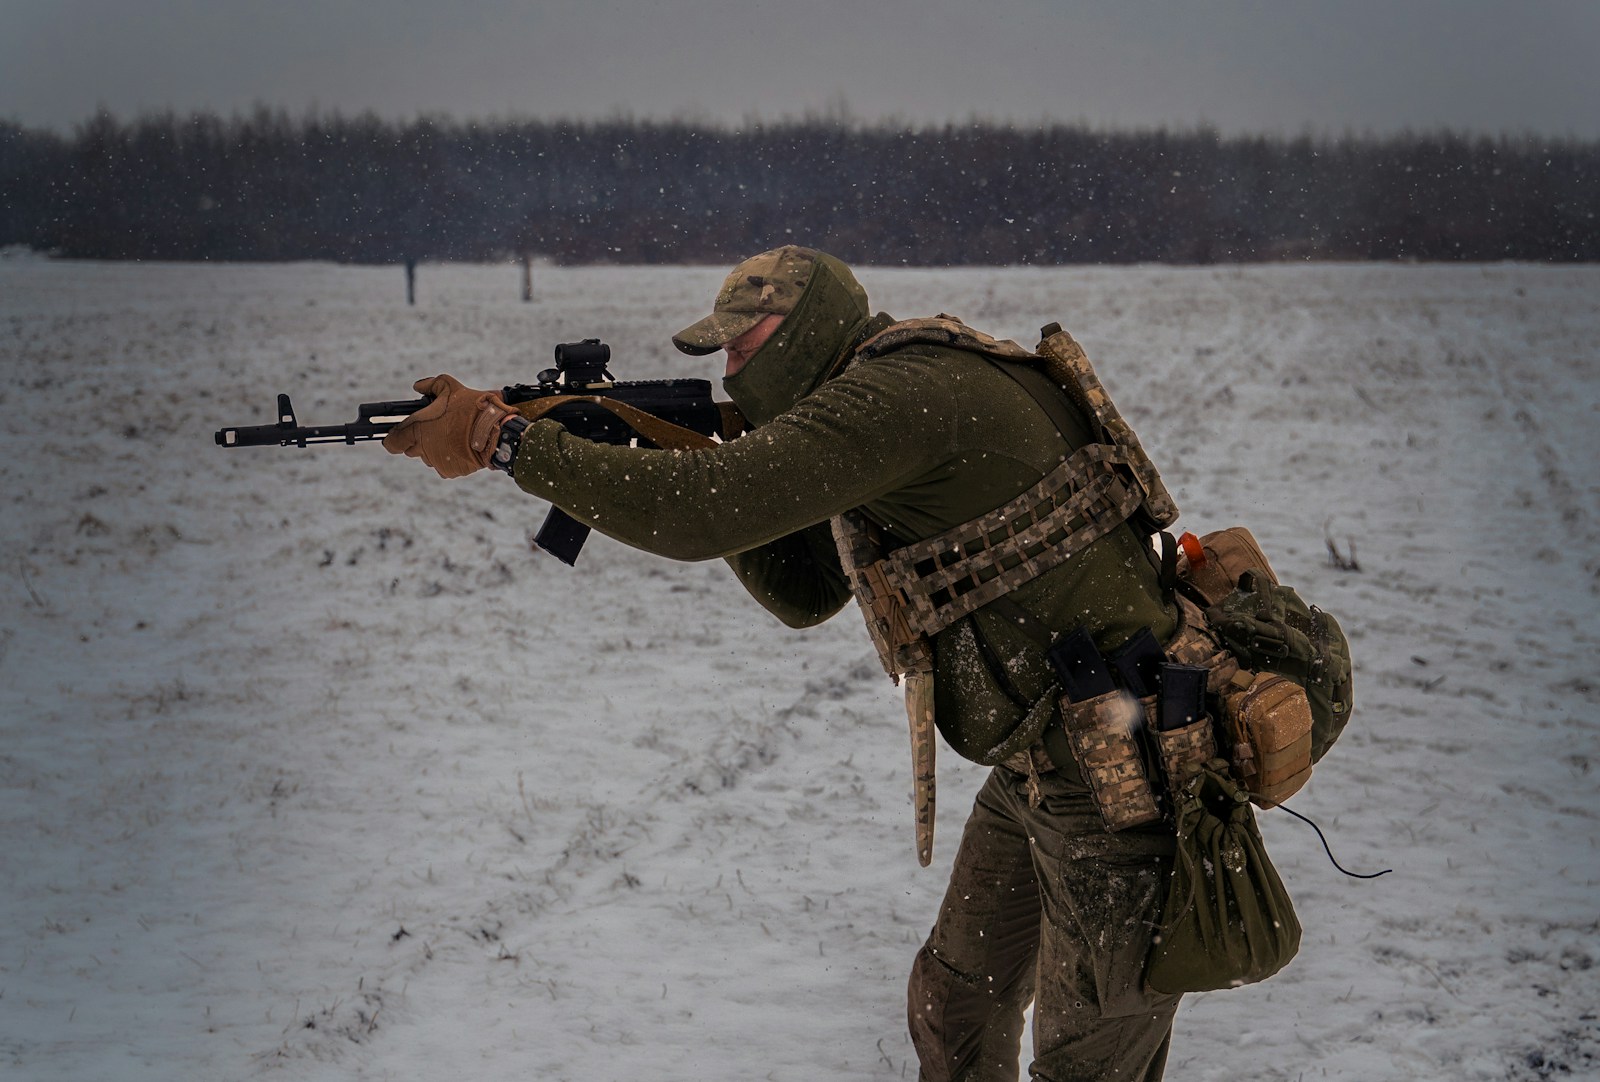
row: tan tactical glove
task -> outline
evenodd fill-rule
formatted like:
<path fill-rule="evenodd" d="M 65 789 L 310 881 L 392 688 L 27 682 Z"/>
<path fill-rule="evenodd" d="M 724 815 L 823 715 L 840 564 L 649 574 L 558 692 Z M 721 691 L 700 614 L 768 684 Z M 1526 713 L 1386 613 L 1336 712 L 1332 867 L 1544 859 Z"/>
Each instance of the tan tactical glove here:
<path fill-rule="evenodd" d="M 384 438 L 383 445 L 388 452 L 418 458 L 446 479 L 466 476 L 487 466 L 495 449 L 501 423 L 515 412 L 500 398 L 499 392 L 469 389 L 449 374 L 417 380 L 413 387 L 417 392 L 434 396 L 434 400 L 391 430 Z"/>

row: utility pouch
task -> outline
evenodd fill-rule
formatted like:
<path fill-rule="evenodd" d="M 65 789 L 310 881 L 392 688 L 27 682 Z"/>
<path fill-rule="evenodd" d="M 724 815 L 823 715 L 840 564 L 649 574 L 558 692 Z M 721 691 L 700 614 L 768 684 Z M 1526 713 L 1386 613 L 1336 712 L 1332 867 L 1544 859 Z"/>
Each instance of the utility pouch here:
<path fill-rule="evenodd" d="M 1318 761 L 1343 730 L 1350 716 L 1352 674 L 1348 642 L 1333 616 L 1304 602 L 1293 589 L 1265 581 L 1253 572 L 1241 576 L 1238 589 L 1207 612 L 1207 622 L 1213 633 L 1247 671 L 1276 673 L 1302 686 L 1309 701 L 1313 725 L 1310 755 L 1312 763 Z"/>
<path fill-rule="evenodd" d="M 1177 573 L 1180 602 L 1204 610 L 1211 637 L 1229 653 L 1243 670 L 1276 672 L 1302 686 L 1309 701 L 1313 725 L 1310 758 L 1313 763 L 1321 759 L 1345 728 L 1352 709 L 1352 668 L 1348 641 L 1334 616 L 1302 600 L 1296 591 L 1281 584 L 1249 529 L 1234 527 L 1198 537 L 1186 532 L 1181 538 Z M 1211 690 L 1233 674 L 1220 668 L 1215 670 Z"/>
<path fill-rule="evenodd" d="M 1252 533 L 1242 525 L 1198 537 L 1186 532 L 1179 540 L 1181 551 L 1178 568 L 1179 581 L 1203 608 L 1214 606 L 1234 592 L 1242 575 L 1252 571 L 1262 574 L 1275 586 L 1279 581 Z"/>
<path fill-rule="evenodd" d="M 1281 970 L 1297 952 L 1303 932 L 1290 897 L 1267 854 L 1246 795 L 1228 775 L 1226 765 L 1219 761 L 1202 768 L 1178 792 L 1175 800 L 1176 854 L 1160 923 L 1145 973 L 1145 983 L 1154 991 L 1169 994 L 1225 989 L 1259 981 Z"/>
<path fill-rule="evenodd" d="M 1253 673 L 1241 671 L 1221 697 L 1224 728 L 1231 746 L 1228 751 L 1234 773 L 1258 807 L 1269 808 L 1278 805 L 1298 791 L 1311 776 L 1312 714 L 1304 688 L 1289 679 L 1271 672 Z"/>

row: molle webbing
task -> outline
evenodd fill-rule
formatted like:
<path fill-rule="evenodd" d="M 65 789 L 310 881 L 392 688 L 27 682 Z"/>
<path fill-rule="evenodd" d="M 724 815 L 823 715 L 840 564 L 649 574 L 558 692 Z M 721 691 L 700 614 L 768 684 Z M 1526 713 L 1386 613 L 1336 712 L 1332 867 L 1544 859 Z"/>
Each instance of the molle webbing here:
<path fill-rule="evenodd" d="M 912 632 L 932 636 L 949 625 L 1067 561 L 1126 520 L 1139 505 L 1142 494 L 1126 483 L 1114 467 L 1126 462 L 1118 448 L 1094 443 L 1078 450 L 1028 490 L 997 509 L 931 538 L 896 549 L 878 564 L 883 583 L 903 598 L 904 620 Z"/>
<path fill-rule="evenodd" d="M 912 626 L 903 598 L 885 578 L 885 549 L 882 530 L 856 509 L 834 517 L 831 525 L 842 569 L 865 620 L 870 635 L 886 673 L 898 684 L 901 673 L 932 670 L 931 647 L 927 638 Z"/>
<path fill-rule="evenodd" d="M 935 317 L 903 321 L 892 325 L 862 343 L 854 354 L 854 359 L 869 359 L 905 347 L 918 344 L 944 346 L 998 359 L 1037 363 L 1037 357 L 1013 341 L 996 339 L 965 325 L 958 319 L 946 313 Z"/>
<path fill-rule="evenodd" d="M 1127 457 L 1128 466 L 1142 491 L 1141 512 L 1153 532 L 1165 529 L 1178 519 L 1180 512 L 1137 436 L 1115 405 L 1082 348 L 1057 322 L 1042 328 L 1038 354 L 1045 359 L 1045 371 L 1100 428 L 1102 441 L 1118 447 Z"/>

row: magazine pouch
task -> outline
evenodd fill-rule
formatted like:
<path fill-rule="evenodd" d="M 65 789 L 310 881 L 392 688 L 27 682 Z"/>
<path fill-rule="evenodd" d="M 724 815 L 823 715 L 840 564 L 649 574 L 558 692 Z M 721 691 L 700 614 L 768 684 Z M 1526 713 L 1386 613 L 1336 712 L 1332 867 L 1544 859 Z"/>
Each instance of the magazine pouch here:
<path fill-rule="evenodd" d="M 1144 705 L 1120 688 L 1076 703 L 1063 698 L 1060 707 L 1067 735 L 1081 772 L 1108 832 L 1113 832 L 1155 821 L 1161 814 L 1139 751 L 1138 735 L 1144 726 Z"/>
<path fill-rule="evenodd" d="M 1213 672 L 1209 667 L 1168 661 L 1160 666 L 1158 705 L 1151 730 L 1154 734 L 1156 752 L 1169 795 L 1176 799 L 1178 790 L 1209 761 L 1217 757 L 1213 719 L 1207 711 L 1207 688 Z"/>
<path fill-rule="evenodd" d="M 1197 721 L 1183 728 L 1169 731 L 1156 730 L 1156 740 L 1164 772 L 1171 790 L 1177 789 L 1217 755 L 1212 718 L 1204 716 Z"/>

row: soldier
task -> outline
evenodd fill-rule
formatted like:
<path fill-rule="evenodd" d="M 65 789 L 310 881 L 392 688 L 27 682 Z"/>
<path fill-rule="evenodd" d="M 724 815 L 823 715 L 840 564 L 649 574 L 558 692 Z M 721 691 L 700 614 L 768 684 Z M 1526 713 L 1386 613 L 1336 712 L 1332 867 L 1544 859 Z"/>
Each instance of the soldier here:
<path fill-rule="evenodd" d="M 829 618 L 853 596 L 831 519 L 874 531 L 890 549 L 934 538 L 1056 483 L 1076 450 L 1093 442 L 1084 416 L 1048 380 L 1004 362 L 1009 342 L 976 351 L 969 340 L 886 333 L 904 325 L 869 309 L 866 295 L 844 263 L 814 250 L 789 245 L 745 260 L 726 279 L 711 314 L 673 336 L 676 347 L 689 355 L 727 354 L 723 387 L 754 429 L 708 450 L 674 451 L 601 445 L 574 437 L 550 420 L 526 422 L 491 392 L 470 390 L 446 375 L 416 383 L 436 400 L 388 435 L 386 449 L 421 459 L 446 478 L 493 466 L 510 474 L 520 487 L 626 544 L 674 559 L 725 558 L 750 595 L 787 625 L 801 629 Z M 924 1080 L 1015 1080 L 1026 1007 L 1035 1002 L 1033 1075 L 1044 1080 L 1160 1079 L 1178 998 L 1148 991 L 1142 974 L 1175 843 L 1161 822 L 1110 833 L 1098 813 L 1060 721 L 1057 680 L 1044 654 L 1049 635 L 1085 627 L 1101 650 L 1116 648 L 1146 627 L 1164 644 L 1177 631 L 1179 619 L 1126 505 L 1093 526 L 1073 519 L 1064 556 L 1041 574 L 1005 573 L 1003 599 L 959 616 L 930 636 L 934 715 L 946 743 L 963 756 L 994 767 L 965 827 L 946 897 L 909 978 L 909 1024 Z"/>

